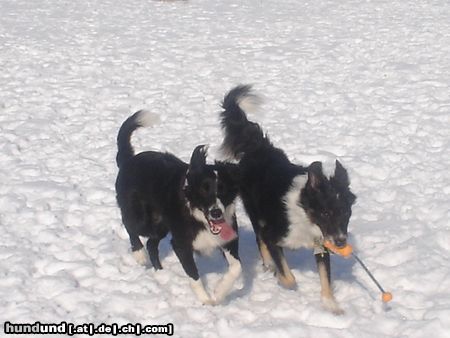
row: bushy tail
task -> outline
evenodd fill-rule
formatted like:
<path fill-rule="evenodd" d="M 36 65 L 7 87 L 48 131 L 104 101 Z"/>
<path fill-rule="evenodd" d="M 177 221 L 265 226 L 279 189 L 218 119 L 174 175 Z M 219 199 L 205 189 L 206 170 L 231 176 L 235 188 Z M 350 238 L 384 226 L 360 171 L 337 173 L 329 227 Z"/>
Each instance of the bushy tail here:
<path fill-rule="evenodd" d="M 134 156 L 134 150 L 130 142 L 131 135 L 137 128 L 153 125 L 157 121 L 158 117 L 154 114 L 148 111 L 144 110 L 140 110 L 125 120 L 120 129 L 118 133 L 117 140 L 118 152 L 116 158 L 116 162 L 119 168 L 127 161 Z"/>
<path fill-rule="evenodd" d="M 252 111 L 257 109 L 261 103 L 261 99 L 253 93 L 250 85 L 239 85 L 231 90 L 225 97 L 222 106 L 224 110 L 221 114 L 221 125 L 225 135 L 221 148 L 225 154 L 233 158 L 239 158 L 244 154 L 258 149 L 261 145 L 269 143 L 268 139 L 264 135 L 260 127 L 257 123 L 252 122 L 247 119 L 246 112 Z"/>

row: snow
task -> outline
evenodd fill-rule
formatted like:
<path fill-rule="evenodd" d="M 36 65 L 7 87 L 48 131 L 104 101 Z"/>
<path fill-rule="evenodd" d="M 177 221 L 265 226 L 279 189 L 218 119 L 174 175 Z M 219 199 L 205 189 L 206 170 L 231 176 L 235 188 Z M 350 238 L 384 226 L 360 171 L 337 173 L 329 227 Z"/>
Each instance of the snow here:
<path fill-rule="evenodd" d="M 0 5 L 0 285 L 0 322 L 40 322 L 173 324 L 177 337 L 418 337 L 449 337 L 450 327 L 450 173 L 450 5 L 448 1 L 320 0 L 314 2 L 251 0 L 128 1 L 106 0 L 71 1 L 1 0 Z M 324 311 L 320 304 L 320 287 L 314 261 L 309 249 L 286 253 L 299 286 L 297 291 L 281 289 L 272 274 L 263 270 L 249 221 L 240 205 L 238 211 L 243 277 L 223 304 L 215 307 L 199 305 L 167 240 L 161 244 L 162 272 L 139 266 L 132 257 L 115 200 L 115 137 L 122 121 L 138 109 L 148 109 L 162 118 L 158 126 L 137 131 L 133 141 L 137 149 L 169 150 L 187 161 L 195 145 L 210 143 L 210 158 L 219 157 L 218 150 L 222 137 L 218 121 L 219 104 L 225 92 L 240 83 L 252 83 L 265 100 L 262 110 L 250 115 L 266 129 L 274 143 L 284 149 L 294 161 L 304 163 L 337 156 L 350 172 L 352 188 L 358 197 L 350 224 L 351 244 L 386 289 L 392 291 L 395 299 L 388 305 L 381 304 L 379 293 L 364 271 L 352 259 L 332 258 L 335 295 L 346 313 L 340 317 Z M 207 287 L 211 290 L 227 269 L 223 257 L 218 253 L 197 259 Z"/>

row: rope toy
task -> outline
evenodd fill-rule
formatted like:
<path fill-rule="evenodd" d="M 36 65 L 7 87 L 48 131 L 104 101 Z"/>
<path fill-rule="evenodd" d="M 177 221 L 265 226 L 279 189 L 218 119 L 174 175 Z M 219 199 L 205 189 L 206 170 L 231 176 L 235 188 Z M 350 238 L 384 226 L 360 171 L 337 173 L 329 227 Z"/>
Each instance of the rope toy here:
<path fill-rule="evenodd" d="M 347 258 L 352 255 L 355 259 L 363 268 L 381 292 L 382 294 L 381 298 L 384 303 L 390 302 L 393 298 L 392 293 L 385 291 L 383 288 L 359 257 L 354 253 L 351 245 L 347 244 L 342 247 L 338 247 L 329 241 L 324 241 L 323 246 L 332 252 Z"/>

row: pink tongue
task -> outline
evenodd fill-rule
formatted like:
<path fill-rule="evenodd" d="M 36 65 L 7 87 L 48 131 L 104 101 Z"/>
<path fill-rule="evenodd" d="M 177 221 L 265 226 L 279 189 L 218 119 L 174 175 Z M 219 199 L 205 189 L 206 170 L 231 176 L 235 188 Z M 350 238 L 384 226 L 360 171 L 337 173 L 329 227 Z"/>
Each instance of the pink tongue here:
<path fill-rule="evenodd" d="M 238 236 L 237 235 L 235 231 L 228 223 L 224 222 L 219 222 L 221 223 L 215 223 L 210 225 L 216 230 L 213 233 L 219 234 L 222 240 L 229 241 L 234 239 Z"/>

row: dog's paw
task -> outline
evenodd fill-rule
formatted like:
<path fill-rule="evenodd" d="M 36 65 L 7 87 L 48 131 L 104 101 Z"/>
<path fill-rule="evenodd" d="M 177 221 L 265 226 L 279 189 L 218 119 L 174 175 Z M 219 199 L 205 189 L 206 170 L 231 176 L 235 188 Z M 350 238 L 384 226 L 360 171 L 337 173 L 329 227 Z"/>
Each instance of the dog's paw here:
<path fill-rule="evenodd" d="M 150 262 L 149 263 L 149 258 L 147 253 L 144 247 L 141 248 L 141 249 L 134 251 L 132 251 L 132 254 L 137 263 L 143 266 L 148 266 Z"/>
<path fill-rule="evenodd" d="M 220 288 L 216 288 L 213 295 L 212 294 L 212 299 L 215 305 L 221 304 L 226 298 L 228 296 L 229 292 L 224 290 L 219 287 Z"/>
<path fill-rule="evenodd" d="M 201 280 L 202 279 L 194 280 L 192 279 L 190 282 L 192 290 L 193 290 L 198 300 L 204 305 L 214 305 L 216 304 L 215 300 L 211 298 L 209 294 L 206 291 Z"/>
<path fill-rule="evenodd" d="M 345 311 L 341 309 L 339 305 L 336 301 L 335 299 L 331 298 L 322 297 L 322 304 L 325 309 L 330 312 L 336 315 L 342 315 L 346 312 Z"/>
<path fill-rule="evenodd" d="M 205 305 L 210 306 L 214 306 L 220 303 L 216 300 L 211 298 L 206 299 L 202 300 L 202 304 Z"/>
<path fill-rule="evenodd" d="M 216 289 L 213 294 L 212 299 L 214 303 L 214 305 L 220 304 L 225 298 L 226 296 L 225 294 Z"/>
<path fill-rule="evenodd" d="M 288 289 L 293 290 L 297 289 L 297 283 L 294 276 L 291 273 L 286 276 L 284 276 L 280 273 L 276 273 L 276 275 L 280 284 L 285 288 Z"/>
<path fill-rule="evenodd" d="M 264 273 L 265 272 L 269 272 L 276 273 L 276 268 L 274 264 L 270 264 L 266 265 L 264 262 L 262 265 Z"/>

